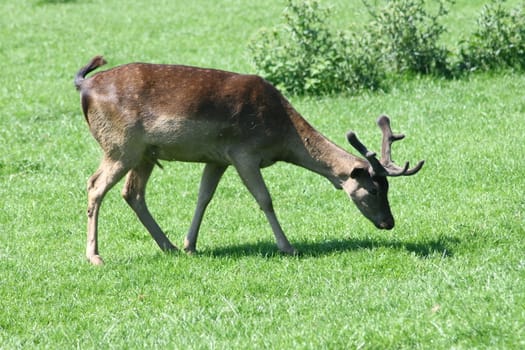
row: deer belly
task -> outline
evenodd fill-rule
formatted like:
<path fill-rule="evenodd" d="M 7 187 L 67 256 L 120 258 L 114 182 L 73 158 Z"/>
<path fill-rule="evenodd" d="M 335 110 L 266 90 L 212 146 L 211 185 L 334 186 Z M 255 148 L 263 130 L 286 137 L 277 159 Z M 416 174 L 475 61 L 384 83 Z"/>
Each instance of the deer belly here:
<path fill-rule="evenodd" d="M 158 118 L 154 125 L 146 129 L 146 142 L 157 149 L 157 158 L 164 160 L 174 160 L 192 162 L 210 162 L 228 165 L 232 164 L 231 159 L 231 154 L 240 151 L 244 153 L 258 154 L 263 158 L 267 158 L 261 153 L 266 153 L 261 143 L 265 143 L 258 130 L 247 131 L 233 124 L 226 122 L 198 120 L 185 118 Z M 268 155 L 269 159 L 260 161 L 266 166 L 273 163 L 272 155 Z"/>
<path fill-rule="evenodd" d="M 167 145 L 158 147 L 156 153 L 157 158 L 161 160 L 174 161 L 192 162 L 215 163 L 227 165 L 231 164 L 225 152 L 219 149 L 197 147 L 189 148 L 183 145 L 172 145 Z"/>

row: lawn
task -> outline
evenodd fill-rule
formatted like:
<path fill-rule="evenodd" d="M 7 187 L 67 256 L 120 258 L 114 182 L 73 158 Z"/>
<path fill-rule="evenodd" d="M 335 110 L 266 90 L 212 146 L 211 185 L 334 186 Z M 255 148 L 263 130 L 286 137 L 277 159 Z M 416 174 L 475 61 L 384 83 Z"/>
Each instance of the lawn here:
<path fill-rule="evenodd" d="M 418 175 L 390 180 L 390 201 L 397 225 L 393 231 L 378 231 L 358 211 L 342 191 L 336 191 L 327 180 L 290 164 L 277 164 L 263 171 L 282 225 L 290 241 L 303 253 L 298 258 L 279 255 L 269 225 L 233 169 L 228 170 L 203 221 L 197 255 L 162 254 L 120 196 L 120 184 L 106 196 L 100 218 L 100 248 L 107 265 L 94 267 L 85 262 L 86 180 L 97 168 L 101 152 L 87 128 L 71 78 L 95 54 L 104 54 L 109 67 L 132 61 L 190 64 L 242 72 L 254 72 L 246 46 L 259 28 L 277 25 L 286 1 L 143 1 L 127 2 L 112 0 L 66 1 L 25 0 L 0 2 L 0 146 L 0 315 L 0 349 L 80 348 L 297 349 L 418 349 L 516 349 L 525 348 L 525 203 L 523 170 L 525 166 L 525 75 L 511 72 L 480 74 L 456 81 L 422 78 L 397 83 L 386 93 L 363 93 L 357 96 L 289 97 L 296 108 L 322 133 L 350 151 L 344 137 L 346 130 L 355 130 L 366 145 L 378 151 L 381 135 L 374 122 L 382 112 L 391 115 L 393 129 L 408 135 L 392 152 L 397 161 L 426 159 L 426 165 Z M 194 210 L 202 164 L 164 163 L 164 170 L 156 169 L 148 186 L 149 207 L 172 241 L 180 247 Z M 450 35 L 459 35 L 475 27 L 476 14 L 485 1 L 457 0 L 448 22 L 455 23 Z M 351 26 L 364 22 L 359 1 L 334 1 L 335 23 Z"/>

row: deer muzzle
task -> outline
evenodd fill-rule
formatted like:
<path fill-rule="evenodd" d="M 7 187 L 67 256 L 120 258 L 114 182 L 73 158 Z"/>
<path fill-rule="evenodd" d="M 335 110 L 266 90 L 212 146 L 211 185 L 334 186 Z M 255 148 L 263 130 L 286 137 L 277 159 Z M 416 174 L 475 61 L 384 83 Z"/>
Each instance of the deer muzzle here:
<path fill-rule="evenodd" d="M 393 229 L 395 225 L 393 217 L 386 219 L 376 224 L 376 227 L 380 229 L 389 230 Z"/>

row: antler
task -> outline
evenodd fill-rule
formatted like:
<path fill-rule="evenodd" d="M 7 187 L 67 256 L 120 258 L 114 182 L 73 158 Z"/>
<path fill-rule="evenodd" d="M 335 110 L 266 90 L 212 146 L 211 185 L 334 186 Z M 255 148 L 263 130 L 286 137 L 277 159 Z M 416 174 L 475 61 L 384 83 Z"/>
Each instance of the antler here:
<path fill-rule="evenodd" d="M 387 116 L 383 115 L 376 121 L 381 130 L 383 135 L 382 141 L 381 160 L 376 159 L 376 153 L 368 150 L 357 138 L 356 134 L 351 131 L 347 134 L 347 138 L 350 144 L 358 151 L 369 161 L 371 168 L 371 173 L 376 176 L 407 176 L 416 174 L 422 167 L 424 163 L 423 159 L 413 168 L 409 170 L 409 162 L 406 162 L 402 168 L 394 163 L 391 158 L 391 146 L 393 142 L 404 139 L 405 135 L 401 134 L 393 134 L 390 125 L 390 121 Z"/>

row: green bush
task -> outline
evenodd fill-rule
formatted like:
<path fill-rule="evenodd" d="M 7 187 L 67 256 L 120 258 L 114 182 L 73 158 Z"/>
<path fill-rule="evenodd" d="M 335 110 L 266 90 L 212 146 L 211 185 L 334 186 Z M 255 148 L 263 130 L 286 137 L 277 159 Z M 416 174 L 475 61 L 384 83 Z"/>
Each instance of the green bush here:
<path fill-rule="evenodd" d="M 331 11 L 327 8 L 321 7 L 316 0 L 300 2 L 289 0 L 284 14 L 285 24 L 272 30 L 262 29 L 252 41 L 249 48 L 258 72 L 282 90 L 295 94 L 324 94 L 340 92 L 353 92 L 362 88 L 371 89 L 379 88 L 383 77 L 383 73 L 377 64 L 378 58 L 374 56 L 375 52 L 370 49 L 369 42 L 366 37 L 359 37 L 351 33 L 331 32 L 325 22 Z"/>
<path fill-rule="evenodd" d="M 451 51 L 440 43 L 440 37 L 447 30 L 439 21 L 449 13 L 448 6 L 453 4 L 455 0 L 440 0 L 428 5 L 425 0 L 378 0 L 382 5 L 371 5 L 368 0 L 362 0 L 372 18 L 362 33 L 342 32 L 332 32 L 326 23 L 331 11 L 321 6 L 317 0 L 289 0 L 284 15 L 285 23 L 279 27 L 260 31 L 249 46 L 258 73 L 273 83 L 281 90 L 294 94 L 326 94 L 344 92 L 352 93 L 362 89 L 379 89 L 388 86 L 386 77 L 404 74 L 429 74 L 446 77 L 458 77 L 476 70 L 485 70 L 505 68 L 525 69 L 525 1 L 520 7 L 510 11 L 503 7 L 504 0 L 494 0 L 484 7 L 478 20 L 478 29 Z M 436 9 L 433 13 L 428 9 Z"/>
<path fill-rule="evenodd" d="M 447 59 L 449 51 L 439 43 L 440 36 L 445 32 L 444 26 L 439 22 L 442 17 L 448 14 L 446 3 L 452 3 L 452 0 L 439 0 L 436 15 L 428 12 L 425 0 L 392 0 L 386 1 L 384 6 L 378 9 L 365 0 L 362 0 L 372 17 L 372 21 L 367 27 L 367 31 L 371 33 L 374 39 L 375 49 L 379 52 L 385 66 L 397 73 L 408 72 L 422 74 L 428 74 L 447 75 L 449 71 Z"/>
<path fill-rule="evenodd" d="M 468 40 L 461 45 L 459 66 L 461 71 L 487 70 L 503 68 L 510 68 L 525 69 L 525 2 L 519 7 L 512 10 L 508 10 L 503 6 L 504 0 L 494 0 L 489 4 L 485 5 L 478 19 L 478 28 Z"/>

